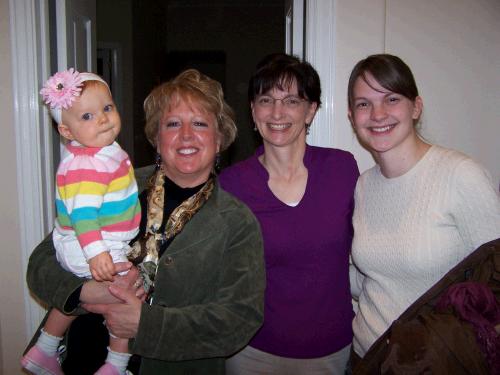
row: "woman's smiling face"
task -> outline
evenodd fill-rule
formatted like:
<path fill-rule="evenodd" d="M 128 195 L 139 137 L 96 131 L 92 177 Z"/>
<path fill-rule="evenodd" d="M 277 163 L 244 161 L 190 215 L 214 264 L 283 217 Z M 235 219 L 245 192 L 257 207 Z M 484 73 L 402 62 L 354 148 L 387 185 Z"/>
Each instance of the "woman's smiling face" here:
<path fill-rule="evenodd" d="M 311 123 L 316 112 L 317 104 L 300 98 L 298 94 L 297 84 L 294 80 L 290 86 L 281 88 L 275 87 L 267 92 L 257 96 L 251 106 L 253 119 L 263 139 L 265 144 L 271 145 L 279 147 L 288 145 L 298 141 L 304 143 L 305 141 L 306 129 L 305 125 Z"/>
<path fill-rule="evenodd" d="M 157 151 L 161 156 L 162 164 L 165 175 L 178 185 L 182 187 L 193 187 L 205 182 L 208 178 L 213 167 L 216 155 L 219 151 L 219 138 L 215 115 L 206 111 L 194 101 L 180 97 L 178 101 L 174 102 L 171 107 L 165 110 L 159 124 Z"/>
<path fill-rule="evenodd" d="M 360 141 L 369 151 L 379 154 L 402 148 L 409 142 L 412 142 L 418 137 L 414 126 L 422 111 L 422 99 L 417 96 L 413 101 L 402 95 L 387 90 L 378 83 L 371 74 L 367 73 L 363 76 L 358 77 L 353 87 L 353 106 L 349 113 L 349 117 Z"/>

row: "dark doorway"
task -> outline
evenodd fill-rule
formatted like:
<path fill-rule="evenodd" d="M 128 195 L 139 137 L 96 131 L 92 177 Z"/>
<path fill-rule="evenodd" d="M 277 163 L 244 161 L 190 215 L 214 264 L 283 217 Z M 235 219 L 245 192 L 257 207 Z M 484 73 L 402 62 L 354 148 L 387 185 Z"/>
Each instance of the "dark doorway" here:
<path fill-rule="evenodd" d="M 260 140 L 253 130 L 247 100 L 247 82 L 257 62 L 267 54 L 285 50 L 285 0 L 166 0 L 162 1 L 146 0 L 98 0 L 97 5 L 97 45 L 114 45 L 121 52 L 122 114 L 123 134 L 119 140 L 132 157 L 136 168 L 153 163 L 155 151 L 149 144 L 143 132 L 144 118 L 142 103 L 151 89 L 187 68 L 195 68 L 220 82 L 224 89 L 226 99 L 235 111 L 237 118 L 238 136 L 235 142 L 222 158 L 225 165 L 250 157 Z"/>

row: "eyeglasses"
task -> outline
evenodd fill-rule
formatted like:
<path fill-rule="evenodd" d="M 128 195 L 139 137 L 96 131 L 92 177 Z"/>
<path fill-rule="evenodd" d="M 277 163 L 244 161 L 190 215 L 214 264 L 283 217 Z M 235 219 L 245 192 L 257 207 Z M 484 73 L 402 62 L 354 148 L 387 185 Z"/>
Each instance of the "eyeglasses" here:
<path fill-rule="evenodd" d="M 307 101 L 306 99 L 303 99 L 296 96 L 288 96 L 280 99 L 265 95 L 257 97 L 254 103 L 258 107 L 267 109 L 274 107 L 277 101 L 281 101 L 283 106 L 288 109 L 295 109 L 299 107 L 301 103 Z"/>

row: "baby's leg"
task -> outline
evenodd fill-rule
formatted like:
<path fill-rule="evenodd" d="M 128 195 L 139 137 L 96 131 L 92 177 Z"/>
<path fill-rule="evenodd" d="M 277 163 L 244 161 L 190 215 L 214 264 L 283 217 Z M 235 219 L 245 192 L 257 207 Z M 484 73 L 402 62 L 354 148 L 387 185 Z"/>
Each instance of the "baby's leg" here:
<path fill-rule="evenodd" d="M 110 334 L 110 344 L 108 348 L 108 355 L 106 359 L 106 363 L 97 371 L 95 375 L 124 375 L 131 355 L 128 352 L 128 339 L 119 338 Z"/>
<path fill-rule="evenodd" d="M 129 340 L 110 335 L 110 349 L 115 352 L 121 353 L 129 355 L 128 352 L 129 354 L 128 344 Z"/>
<path fill-rule="evenodd" d="M 49 314 L 46 322 L 35 345 L 31 348 L 21 360 L 21 363 L 23 367 L 35 374 L 43 374 L 48 373 L 57 375 L 62 373 L 58 359 L 58 348 L 64 334 L 76 317 L 66 315 L 56 309 L 52 309 Z"/>
<path fill-rule="evenodd" d="M 44 331 L 49 334 L 53 336 L 63 336 L 74 320 L 77 317 L 75 316 L 66 315 L 54 308 L 50 312 L 44 326 Z"/>

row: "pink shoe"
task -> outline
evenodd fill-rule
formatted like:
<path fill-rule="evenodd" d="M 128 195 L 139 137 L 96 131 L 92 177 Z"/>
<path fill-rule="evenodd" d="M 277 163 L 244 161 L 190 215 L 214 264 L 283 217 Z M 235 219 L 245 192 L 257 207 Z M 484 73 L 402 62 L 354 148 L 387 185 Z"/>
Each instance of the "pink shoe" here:
<path fill-rule="evenodd" d="M 21 360 L 22 367 L 34 374 L 39 375 L 64 375 L 59 362 L 57 356 L 50 356 L 45 353 L 41 350 L 35 345 L 31 348 Z"/>
<path fill-rule="evenodd" d="M 109 363 L 105 363 L 104 365 L 99 368 L 99 370 L 93 375 L 121 375 L 119 371 L 116 367 Z"/>

